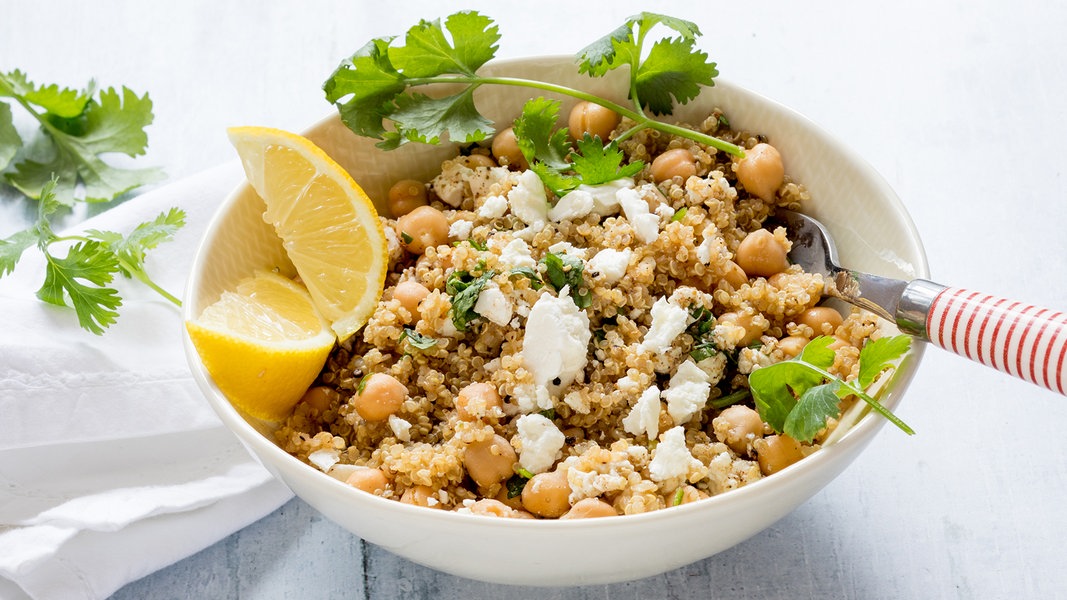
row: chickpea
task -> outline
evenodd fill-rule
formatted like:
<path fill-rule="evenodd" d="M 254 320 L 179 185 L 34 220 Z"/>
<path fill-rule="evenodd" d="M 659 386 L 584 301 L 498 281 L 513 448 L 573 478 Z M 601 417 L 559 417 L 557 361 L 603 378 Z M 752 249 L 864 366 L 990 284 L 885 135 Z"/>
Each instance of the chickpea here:
<path fill-rule="evenodd" d="M 560 519 L 572 519 L 593 518 L 613 516 L 617 516 L 618 514 L 614 507 L 606 502 L 596 498 L 586 498 L 575 503 Z"/>
<path fill-rule="evenodd" d="M 727 261 L 727 266 L 726 271 L 723 275 L 722 279 L 723 279 L 732 286 L 734 290 L 738 290 L 742 285 L 749 282 L 748 277 L 740 266 L 736 262 L 732 261 Z"/>
<path fill-rule="evenodd" d="M 792 358 L 798 356 L 809 341 L 807 338 L 800 336 L 789 336 L 779 340 L 778 347 L 786 357 Z"/>
<path fill-rule="evenodd" d="M 781 156 L 777 149 L 766 143 L 758 143 L 751 149 L 745 151 L 745 157 L 738 161 L 735 169 L 739 182 L 750 193 L 767 202 L 773 202 L 778 189 L 784 181 L 784 168 Z"/>
<path fill-rule="evenodd" d="M 570 509 L 569 498 L 571 490 L 566 475 L 559 471 L 554 471 L 537 474 L 527 482 L 522 491 L 522 504 L 525 509 L 538 516 L 549 518 L 559 518 Z"/>
<path fill-rule="evenodd" d="M 482 167 L 487 168 L 497 167 L 497 163 L 490 156 L 483 154 L 473 154 L 459 158 L 461 162 L 470 169 L 474 169 Z"/>
<path fill-rule="evenodd" d="M 330 388 L 323 386 L 313 386 L 305 392 L 300 401 L 307 405 L 312 414 L 320 414 L 329 408 L 332 400 Z"/>
<path fill-rule="evenodd" d="M 438 509 L 443 507 L 440 502 L 434 489 L 428 486 L 422 485 L 418 485 L 407 489 L 401 496 L 400 502 L 413 505 Z"/>
<path fill-rule="evenodd" d="M 612 110 L 591 102 L 583 101 L 576 104 L 569 113 L 568 126 L 569 132 L 574 139 L 579 140 L 583 138 L 585 134 L 595 137 L 599 137 L 602 142 L 607 142 L 611 134 L 621 121 L 620 115 Z"/>
<path fill-rule="evenodd" d="M 800 445 L 796 440 L 785 434 L 768 436 L 754 443 L 758 461 L 761 471 L 764 475 L 771 475 L 801 460 L 803 456 Z"/>
<path fill-rule="evenodd" d="M 740 455 L 749 454 L 753 441 L 763 436 L 764 424 L 757 411 L 744 405 L 733 405 L 723 410 L 712 422 L 713 431 L 718 439 Z"/>
<path fill-rule="evenodd" d="M 496 388 L 491 384 L 483 382 L 474 382 L 460 390 L 455 400 L 455 407 L 458 415 L 462 420 L 473 421 L 488 416 L 497 411 L 492 409 L 502 409 L 503 402 Z"/>
<path fill-rule="evenodd" d="M 825 306 L 818 306 L 806 310 L 796 318 L 796 322 L 812 328 L 814 335 L 833 335 L 836 330 L 843 322 L 843 318 L 839 312 L 831 307 Z"/>
<path fill-rule="evenodd" d="M 493 155 L 502 166 L 514 167 L 519 170 L 526 170 L 528 167 L 528 163 L 518 146 L 515 134 L 512 127 L 510 127 L 499 132 L 494 138 L 491 146 Z"/>
<path fill-rule="evenodd" d="M 752 324 L 753 315 L 745 313 L 743 314 L 735 312 L 725 312 L 717 318 L 717 322 L 733 324 L 735 326 L 745 329 L 745 334 L 741 340 L 737 342 L 737 346 L 749 346 L 759 339 L 762 330 Z"/>
<path fill-rule="evenodd" d="M 486 488 L 504 481 L 513 475 L 513 467 L 519 458 L 509 441 L 499 435 L 495 435 L 491 438 L 468 445 L 463 455 L 463 463 L 472 480 L 480 487 Z"/>
<path fill-rule="evenodd" d="M 506 486 L 500 486 L 500 488 L 494 499 L 514 509 L 519 510 L 523 509 L 521 498 L 521 494 L 509 498 L 509 491 Z"/>
<path fill-rule="evenodd" d="M 400 217 L 397 221 L 397 235 L 410 253 L 421 254 L 429 247 L 448 243 L 449 224 L 443 212 L 430 206 L 421 206 Z"/>
<path fill-rule="evenodd" d="M 394 183 L 388 191 L 388 208 L 394 218 L 399 218 L 409 213 L 416 208 L 427 204 L 427 191 L 424 184 L 416 180 L 406 179 Z"/>
<path fill-rule="evenodd" d="M 651 166 L 651 173 L 655 182 L 659 183 L 679 176 L 683 181 L 689 177 L 696 175 L 697 170 L 696 161 L 690 152 L 683 148 L 677 148 L 662 153 L 653 160 Z"/>
<path fill-rule="evenodd" d="M 368 493 L 379 495 L 384 492 L 388 483 L 388 479 L 383 471 L 377 468 L 365 468 L 354 471 L 346 480 L 347 484 Z"/>
<path fill-rule="evenodd" d="M 367 421 L 384 421 L 391 415 L 397 412 L 407 398 L 408 392 L 407 387 L 390 375 L 383 373 L 374 373 L 368 377 L 361 392 L 356 395 L 353 400 L 356 411 Z"/>
<path fill-rule="evenodd" d="M 408 279 L 397 284 L 393 291 L 393 299 L 399 301 L 401 305 L 411 315 L 407 323 L 417 323 L 420 319 L 419 304 L 431 292 L 427 288 L 420 283 L 412 279 Z"/>
<path fill-rule="evenodd" d="M 786 248 L 777 240 L 773 233 L 765 229 L 759 229 L 750 233 L 742 240 L 737 249 L 735 259 L 737 263 L 749 277 L 769 277 L 786 270 L 789 266 Z"/>

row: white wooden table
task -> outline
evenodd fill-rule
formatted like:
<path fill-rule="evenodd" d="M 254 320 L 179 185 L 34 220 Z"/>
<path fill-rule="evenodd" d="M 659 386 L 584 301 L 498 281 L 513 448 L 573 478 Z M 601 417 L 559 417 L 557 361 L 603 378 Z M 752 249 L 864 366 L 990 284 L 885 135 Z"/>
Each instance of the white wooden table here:
<path fill-rule="evenodd" d="M 885 598 L 1050 598 L 1067 594 L 1063 541 L 1067 536 L 1067 399 L 932 349 L 898 414 L 919 432 L 912 439 L 889 427 L 844 475 L 780 523 L 727 552 L 662 576 L 625 584 L 572 589 L 509 588 L 452 577 L 410 563 L 360 541 L 296 499 L 248 528 L 164 570 L 126 586 L 114 598 L 547 598 Z M 801 111 L 867 157 L 902 197 L 924 239 L 935 280 L 1067 309 L 1067 150 L 1067 5 L 1044 2 L 928 2 L 866 3 L 839 1 L 700 4 L 661 0 L 654 9 L 698 22 L 705 35 L 703 43 L 726 77 Z M 235 158 L 223 132 L 226 126 L 255 123 L 299 131 L 331 110 L 318 88 L 339 61 L 374 36 L 401 33 L 419 18 L 435 18 L 459 8 L 477 8 L 498 20 L 504 35 L 499 56 L 573 52 L 651 4 L 620 0 L 610 4 L 547 1 L 510 5 L 480 1 L 444 7 L 428 0 L 400 3 L 319 0 L 315 2 L 77 2 L 73 0 L 7 1 L 0 12 L 0 69 L 21 68 L 36 80 L 79 86 L 88 78 L 150 92 L 156 106 L 146 164 L 163 166 L 173 180 Z M 24 207 L 6 198 L 0 205 L 3 224 L 23 218 Z"/>

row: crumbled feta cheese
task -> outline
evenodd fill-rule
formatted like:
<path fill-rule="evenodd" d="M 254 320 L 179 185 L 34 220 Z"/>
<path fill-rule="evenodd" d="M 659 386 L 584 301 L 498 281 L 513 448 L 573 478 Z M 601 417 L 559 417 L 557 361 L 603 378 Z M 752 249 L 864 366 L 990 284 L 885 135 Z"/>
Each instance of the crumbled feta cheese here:
<path fill-rule="evenodd" d="M 553 465 L 565 443 L 565 436 L 550 419 L 538 413 L 522 415 L 516 422 L 518 442 L 520 447 L 519 460 L 521 466 L 532 473 L 540 473 L 548 470 Z"/>
<path fill-rule="evenodd" d="M 339 461 L 340 452 L 336 449 L 321 449 L 308 454 L 308 461 L 326 473 L 333 466 Z"/>
<path fill-rule="evenodd" d="M 659 229 L 659 216 L 651 213 L 645 200 L 632 188 L 622 188 L 615 194 L 627 219 L 634 229 L 636 237 L 643 243 L 652 243 L 658 237 Z"/>
<path fill-rule="evenodd" d="M 479 315 L 500 326 L 506 326 L 512 317 L 513 311 L 512 303 L 496 284 L 491 282 L 483 287 L 474 306 L 474 311 Z"/>
<path fill-rule="evenodd" d="M 638 382 L 628 375 L 617 380 L 616 387 L 620 390 L 627 393 L 636 393 L 638 390 Z"/>
<path fill-rule="evenodd" d="M 597 497 L 607 493 L 618 492 L 628 488 L 630 477 L 635 474 L 635 467 L 630 461 L 629 452 L 620 452 L 594 446 L 581 455 L 568 457 L 560 467 L 566 474 L 571 493 L 568 500 L 572 504 L 585 498 Z"/>
<path fill-rule="evenodd" d="M 667 403 L 668 412 L 676 424 L 685 424 L 698 412 L 703 409 L 707 401 L 711 386 L 705 373 L 696 363 L 689 359 L 679 365 L 675 373 L 671 378 L 668 389 L 663 392 L 663 396 Z"/>
<path fill-rule="evenodd" d="M 594 273 L 599 273 L 603 277 L 604 283 L 609 284 L 615 283 L 625 275 L 633 251 L 629 247 L 622 250 L 618 250 L 606 248 L 599 251 L 588 263 L 588 271 Z"/>
<path fill-rule="evenodd" d="M 676 337 L 685 331 L 689 314 L 687 310 L 670 302 L 666 298 L 660 297 L 653 305 L 651 309 L 652 323 L 639 347 L 655 354 L 661 354 L 670 348 L 671 344 Z"/>
<path fill-rule="evenodd" d="M 660 391 L 654 384 L 644 391 L 632 408 L 630 412 L 622 421 L 625 431 L 633 435 L 646 434 L 650 440 L 655 439 L 658 434 L 660 407 Z"/>
<path fill-rule="evenodd" d="M 579 414 L 588 414 L 590 411 L 590 407 L 587 399 L 583 397 L 580 393 L 575 391 L 567 394 L 563 400 L 566 405 Z"/>
<path fill-rule="evenodd" d="M 655 213 L 660 217 L 666 219 L 671 219 L 675 215 L 675 211 L 672 207 L 665 203 L 661 203 L 655 207 Z"/>
<path fill-rule="evenodd" d="M 555 222 L 559 222 L 567 220 L 574 220 L 583 218 L 592 212 L 594 205 L 594 200 L 592 194 L 585 190 L 577 189 L 566 194 L 558 200 L 554 207 L 549 210 L 548 215 L 549 219 Z"/>
<path fill-rule="evenodd" d="M 388 420 L 388 425 L 398 440 L 406 442 L 411 440 L 410 430 L 413 424 L 395 415 L 389 415 Z"/>
<path fill-rule="evenodd" d="M 618 209 L 619 205 L 617 197 L 617 192 L 621 189 L 633 187 L 634 183 L 631 178 L 621 178 L 607 183 L 594 186 L 581 185 L 576 189 L 591 194 L 593 201 L 593 212 L 602 216 L 607 216 L 615 213 Z"/>
<path fill-rule="evenodd" d="M 558 255 L 565 255 L 585 261 L 587 259 L 588 249 L 575 247 L 569 242 L 562 241 L 554 244 L 548 248 L 549 252 Z"/>
<path fill-rule="evenodd" d="M 520 384 L 515 386 L 513 396 L 520 411 L 524 413 L 528 413 L 543 410 L 547 410 L 553 408 L 553 403 L 547 387 L 543 385 L 527 384 Z"/>
<path fill-rule="evenodd" d="M 349 464 L 336 463 L 325 472 L 332 477 L 341 481 L 346 481 L 356 471 L 368 469 L 368 467 Z"/>
<path fill-rule="evenodd" d="M 475 224 L 471 221 L 463 219 L 459 219 L 450 225 L 448 234 L 450 238 L 461 240 L 465 240 L 469 238 L 474 225 Z"/>
<path fill-rule="evenodd" d="M 499 195 L 491 195 L 486 198 L 477 213 L 479 217 L 486 219 L 491 219 L 498 218 L 506 214 L 508 207 L 507 199 Z"/>
<path fill-rule="evenodd" d="M 438 334 L 447 337 L 454 337 L 459 333 L 450 317 L 447 316 L 442 320 L 440 325 L 437 329 Z"/>
<path fill-rule="evenodd" d="M 727 354 L 718 352 L 700 361 L 697 365 L 705 374 L 709 383 L 713 385 L 721 381 L 726 372 L 727 358 Z"/>
<path fill-rule="evenodd" d="M 712 330 L 712 340 L 716 347 L 725 352 L 729 352 L 735 349 L 737 344 L 741 342 L 747 333 L 746 329 L 732 322 L 726 321 L 718 321 Z"/>
<path fill-rule="evenodd" d="M 520 174 L 516 185 L 508 192 L 507 197 L 512 213 L 530 227 L 542 228 L 547 219 L 548 211 L 547 195 L 543 184 L 538 175 L 533 170 L 527 170 Z"/>
<path fill-rule="evenodd" d="M 509 269 L 524 267 L 532 268 L 536 266 L 536 262 L 532 257 L 530 248 L 524 240 L 516 238 L 506 244 L 501 251 L 500 258 L 500 262 Z"/>
<path fill-rule="evenodd" d="M 703 464 L 692 456 L 686 445 L 685 434 L 682 426 L 676 426 L 663 434 L 652 452 L 653 456 L 649 466 L 649 472 L 651 480 L 659 482 L 679 477 L 687 477 L 691 468 L 695 467 L 699 468 Z"/>
<path fill-rule="evenodd" d="M 535 384 L 555 390 L 568 386 L 583 370 L 587 362 L 587 348 L 591 337 L 588 315 L 576 306 L 570 296 L 561 291 L 558 298 L 546 292 L 539 297 L 528 315 L 523 342 L 522 355 L 524 366 L 532 375 Z"/>
<path fill-rule="evenodd" d="M 714 225 L 710 225 L 704 229 L 702 236 L 702 240 L 696 249 L 696 255 L 699 261 L 704 264 L 710 264 L 713 257 L 720 257 L 728 260 L 731 256 L 723 238 L 719 233 L 719 230 Z"/>

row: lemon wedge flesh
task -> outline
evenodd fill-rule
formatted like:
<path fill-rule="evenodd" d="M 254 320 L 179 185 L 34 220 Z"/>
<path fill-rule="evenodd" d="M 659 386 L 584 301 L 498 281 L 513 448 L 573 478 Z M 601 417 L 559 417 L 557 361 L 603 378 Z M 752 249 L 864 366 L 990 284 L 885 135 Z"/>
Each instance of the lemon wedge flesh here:
<path fill-rule="evenodd" d="M 236 127 L 228 130 L 229 136 L 241 159 L 248 181 L 266 204 L 264 219 L 274 226 L 290 259 L 320 312 L 328 321 L 339 339 L 345 340 L 362 327 L 372 314 L 382 294 L 388 263 L 387 243 L 381 222 L 371 200 L 345 170 L 307 138 L 281 130 L 259 127 Z"/>
<path fill-rule="evenodd" d="M 236 407 L 254 417 L 270 421 L 280 421 L 287 416 L 319 374 L 336 340 L 328 323 L 319 313 L 306 289 L 298 283 L 272 272 L 261 272 L 239 282 L 234 290 L 223 292 L 219 300 L 205 308 L 197 319 L 186 323 L 187 330 L 204 366 L 218 387 Z"/>

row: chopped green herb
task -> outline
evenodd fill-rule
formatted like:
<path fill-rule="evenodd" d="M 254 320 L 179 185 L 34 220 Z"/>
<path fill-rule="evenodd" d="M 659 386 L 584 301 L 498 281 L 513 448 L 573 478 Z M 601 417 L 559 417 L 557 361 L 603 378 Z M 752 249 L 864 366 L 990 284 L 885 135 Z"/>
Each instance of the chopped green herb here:
<path fill-rule="evenodd" d="M 626 106 L 583 91 L 543 81 L 478 75 L 477 70 L 496 55 L 499 29 L 491 19 L 472 10 L 454 13 L 444 20 L 422 21 L 408 30 L 406 36 L 374 38 L 341 63 L 322 86 L 328 101 L 337 106 L 343 122 L 355 133 L 382 140 L 379 146 L 390 150 L 408 142 L 439 143 L 446 134 L 452 142 L 473 143 L 489 138 L 495 131 L 493 125 L 475 106 L 473 91 L 485 84 L 519 86 L 563 95 L 600 104 L 633 121 L 635 125 L 616 138 L 625 139 L 644 129 L 653 129 L 690 139 L 741 157 L 745 154 L 740 147 L 715 137 L 650 118 L 644 108 L 657 115 L 670 114 L 674 101 L 684 104 L 695 97 L 703 86 L 712 86 L 718 73 L 714 62 L 708 61 L 708 55 L 695 47 L 696 38 L 701 35 L 695 23 L 647 12 L 631 17 L 623 25 L 579 52 L 576 58 L 579 71 L 599 78 L 615 68 L 629 67 L 631 106 Z M 413 91 L 425 85 L 456 84 L 461 89 L 443 97 L 433 97 Z M 679 37 L 662 37 L 646 48 L 649 32 L 659 24 L 675 32 Z"/>
<path fill-rule="evenodd" d="M 509 270 L 509 277 L 516 276 L 521 276 L 526 278 L 530 281 L 531 288 L 538 291 L 543 285 L 540 275 L 534 268 L 528 267 L 517 267 Z"/>
<path fill-rule="evenodd" d="M 709 404 L 716 409 L 722 409 L 738 403 L 749 397 L 752 393 L 747 389 L 741 389 L 710 401 Z"/>
<path fill-rule="evenodd" d="M 489 271 L 477 277 L 473 277 L 467 271 L 457 271 L 452 273 L 446 281 L 446 291 L 451 297 L 451 307 L 450 311 L 453 324 L 458 331 L 466 331 L 468 323 L 480 316 L 474 309 L 480 292 L 496 273 L 495 271 Z"/>
<path fill-rule="evenodd" d="M 703 307 L 698 306 L 690 311 L 690 316 L 693 320 L 687 328 L 687 332 L 693 338 L 694 342 L 689 354 L 695 362 L 699 362 L 719 353 L 719 349 L 712 339 L 712 334 L 716 319 L 711 311 Z"/>
<path fill-rule="evenodd" d="M 475 249 L 483 252 L 488 250 L 488 245 L 484 242 L 476 240 L 472 238 L 466 241 Z"/>
<path fill-rule="evenodd" d="M 520 466 L 516 468 L 516 473 L 520 476 L 527 479 L 533 478 L 534 474 L 528 470 Z"/>
<path fill-rule="evenodd" d="M 905 354 L 910 347 L 910 337 L 897 336 L 868 341 L 860 352 L 859 360 L 861 377 L 854 382 L 846 382 L 826 371 L 833 364 L 835 352 L 828 347 L 834 338 L 821 335 L 808 343 L 798 357 L 755 370 L 750 374 L 749 385 L 761 416 L 776 432 L 783 432 L 800 441 L 811 441 L 826 424 L 827 419 L 838 415 L 838 401 L 849 395 L 855 395 L 906 433 L 913 434 L 913 430 L 864 390 L 883 370 L 895 367 L 894 362 Z"/>
<path fill-rule="evenodd" d="M 550 420 L 555 420 L 556 416 L 556 412 L 554 408 L 544 410 L 540 411 L 540 414 Z"/>
<path fill-rule="evenodd" d="M 436 346 L 440 342 L 436 338 L 425 336 L 408 327 L 405 327 L 398 341 L 403 342 L 405 339 L 411 347 L 420 350 L 427 350 Z"/>
<path fill-rule="evenodd" d="M 677 211 L 672 216 L 670 220 L 672 222 L 678 222 L 682 221 L 687 213 L 687 207 L 683 206 Z"/>
<path fill-rule="evenodd" d="M 520 496 L 525 486 L 530 479 L 517 474 L 513 476 L 506 481 L 507 497 L 509 499 L 515 498 Z"/>
<path fill-rule="evenodd" d="M 357 385 L 356 390 L 356 395 L 361 395 L 363 392 L 367 383 L 368 379 L 372 373 L 367 372 L 363 375 Z"/>
<path fill-rule="evenodd" d="M 569 285 L 569 294 L 579 309 L 587 308 L 591 303 L 591 293 L 585 285 L 583 276 L 584 262 L 580 259 L 564 254 L 557 254 L 549 252 L 541 259 L 541 263 L 545 265 L 545 274 L 546 280 L 557 293 Z"/>
<path fill-rule="evenodd" d="M 684 499 L 684 487 L 678 487 L 673 497 L 672 502 L 672 506 L 677 506 L 681 505 Z"/>
<path fill-rule="evenodd" d="M 409 234 L 405 232 L 401 231 L 400 234 L 401 240 L 402 240 L 404 244 L 409 244 L 413 241 L 413 237 Z"/>

